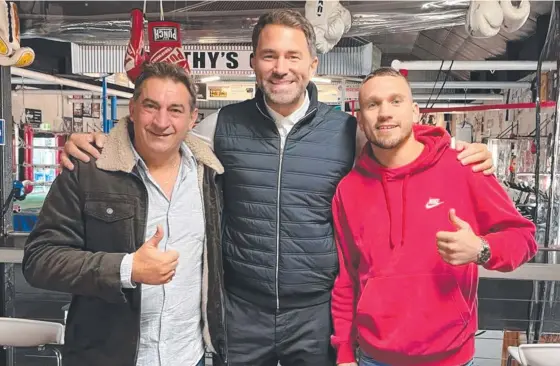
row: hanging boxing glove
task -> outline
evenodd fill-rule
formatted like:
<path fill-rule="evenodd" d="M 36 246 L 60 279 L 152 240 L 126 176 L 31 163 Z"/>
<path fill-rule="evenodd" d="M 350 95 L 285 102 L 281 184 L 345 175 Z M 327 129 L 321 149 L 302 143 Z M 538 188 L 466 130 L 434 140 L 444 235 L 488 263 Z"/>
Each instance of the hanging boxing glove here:
<path fill-rule="evenodd" d="M 156 21 L 148 23 L 149 45 L 149 63 L 162 62 L 173 63 L 178 65 L 183 68 L 186 72 L 190 74 L 190 68 L 182 47 L 181 38 L 180 26 L 178 23 L 166 21 Z"/>
<path fill-rule="evenodd" d="M 483 1 L 472 0 L 467 13 L 466 24 L 465 24 L 467 32 L 472 38 L 489 38 L 498 34 L 504 19 L 502 8 L 497 0 L 481 0 Z"/>
<path fill-rule="evenodd" d="M 34 51 L 28 47 L 20 47 L 20 39 L 19 18 L 16 4 L 12 2 L 8 2 L 1 0 L 0 3 L 0 66 L 7 66 L 26 67 L 32 64 L 35 58 Z"/>
<path fill-rule="evenodd" d="M 517 5 L 513 5 L 513 1 L 509 0 L 500 0 L 500 5 L 502 9 L 503 13 L 504 20 L 501 28 L 510 33 L 514 32 L 518 30 L 524 25 L 528 18 L 530 14 L 530 1 L 526 0 L 517 1 Z"/>
<path fill-rule="evenodd" d="M 142 66 L 146 60 L 145 46 L 144 41 L 144 15 L 142 11 L 138 9 L 133 9 L 131 13 L 131 23 L 130 36 L 124 61 L 124 67 L 130 81 L 134 83 L 142 71 Z"/>
<path fill-rule="evenodd" d="M 351 27 L 351 15 L 349 11 L 341 5 L 338 0 L 330 0 L 326 1 L 320 0 L 307 0 L 305 6 L 305 16 L 313 26 L 316 36 L 316 48 L 319 53 L 326 53 L 332 49 L 340 40 L 343 36 Z"/>

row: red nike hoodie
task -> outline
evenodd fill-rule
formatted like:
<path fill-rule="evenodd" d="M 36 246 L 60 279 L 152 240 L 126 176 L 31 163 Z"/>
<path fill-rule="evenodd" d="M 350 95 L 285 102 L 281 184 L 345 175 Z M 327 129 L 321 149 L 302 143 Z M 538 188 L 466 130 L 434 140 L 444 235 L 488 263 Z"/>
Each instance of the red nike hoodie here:
<path fill-rule="evenodd" d="M 476 234 L 485 237 L 491 248 L 492 255 L 485 267 L 490 270 L 511 271 L 533 257 L 537 250 L 534 224 L 518 213 L 511 200 L 495 177 L 472 172 L 471 166 L 464 166 L 457 160 L 457 151 L 450 148 L 450 137 L 443 129 L 416 125 L 414 131 L 416 139 L 425 145 L 422 154 L 411 164 L 395 169 L 388 169 L 379 165 L 373 157 L 370 143 L 364 148 L 354 169 L 339 184 L 333 202 L 333 214 L 340 268 L 333 290 L 332 311 L 334 326 L 333 344 L 338 352 L 338 363 L 355 362 L 355 350 L 357 343 L 363 352 L 376 361 L 394 366 L 418 365 L 427 366 L 456 366 L 466 364 L 474 357 L 474 335 L 477 328 L 477 302 L 478 268 L 476 264 L 456 266 L 445 263 L 437 251 L 436 236 L 437 231 L 456 231 L 449 219 L 449 210 L 454 208 L 458 217 L 468 222 Z"/>

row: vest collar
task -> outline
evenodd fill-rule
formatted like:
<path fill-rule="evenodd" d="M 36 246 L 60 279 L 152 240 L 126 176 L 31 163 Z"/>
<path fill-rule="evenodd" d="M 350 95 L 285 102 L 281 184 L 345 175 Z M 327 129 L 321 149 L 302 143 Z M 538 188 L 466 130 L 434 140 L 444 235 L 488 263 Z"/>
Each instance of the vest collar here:
<path fill-rule="evenodd" d="M 310 81 L 307 87 L 307 91 L 310 103 L 305 115 L 308 117 L 315 114 L 318 107 L 318 91 L 316 85 Z M 270 115 L 267 110 L 264 98 L 264 94 L 258 86 L 255 97 L 256 103 L 258 108 L 261 112 L 263 114 L 269 118 L 274 121 L 274 120 Z"/>

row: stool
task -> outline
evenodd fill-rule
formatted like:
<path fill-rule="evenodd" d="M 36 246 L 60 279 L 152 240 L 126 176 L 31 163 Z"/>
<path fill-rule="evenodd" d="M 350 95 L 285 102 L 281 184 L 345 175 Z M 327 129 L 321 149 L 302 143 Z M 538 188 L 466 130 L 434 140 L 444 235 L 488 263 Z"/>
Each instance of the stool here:
<path fill-rule="evenodd" d="M 560 344 L 548 343 L 542 343 L 540 344 L 524 344 L 517 347 L 508 347 L 509 356 L 507 362 L 507 366 L 512 366 L 513 359 L 523 366 L 556 366 L 560 364 Z"/>
<path fill-rule="evenodd" d="M 60 350 L 56 347 L 64 345 L 64 326 L 60 323 L 40 321 L 27 319 L 12 318 L 0 317 L 0 346 L 7 347 L 37 347 L 41 349 L 47 348 L 55 354 L 57 361 L 57 366 L 62 366 L 62 356 Z"/>

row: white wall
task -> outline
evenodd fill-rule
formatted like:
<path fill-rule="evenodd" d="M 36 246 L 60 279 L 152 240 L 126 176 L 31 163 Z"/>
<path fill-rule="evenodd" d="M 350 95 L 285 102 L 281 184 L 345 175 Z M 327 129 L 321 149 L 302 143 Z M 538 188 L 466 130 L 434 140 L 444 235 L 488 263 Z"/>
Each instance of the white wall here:
<path fill-rule="evenodd" d="M 464 114 L 460 113 L 453 115 L 453 120 L 457 126 L 462 125 L 464 120 L 474 127 L 475 135 L 474 141 L 480 142 L 484 137 L 491 138 L 496 137 L 506 130 L 512 123 L 519 126 L 514 129 L 514 133 L 518 136 L 526 136 L 532 133 L 535 128 L 536 114 L 536 110 L 534 109 L 519 109 L 501 110 L 470 112 Z M 541 109 L 541 135 L 545 136 L 553 131 L 553 122 L 546 123 L 553 117 L 554 108 L 548 109 Z M 531 91 L 518 90 L 513 92 L 508 103 L 531 103 Z M 485 104 L 493 104 L 489 102 Z M 509 131 L 506 136 L 509 136 Z"/>
<path fill-rule="evenodd" d="M 12 93 L 12 114 L 15 123 L 24 122 L 25 118 L 24 114 L 25 108 L 36 109 L 41 110 L 43 123 L 50 124 L 50 130 L 69 132 L 69 130 L 63 125 L 63 117 L 73 118 L 73 103 L 70 103 L 68 96 L 57 94 L 26 94 L 19 91 L 16 94 Z M 83 117 L 83 128 L 85 132 L 103 129 L 101 121 L 102 115 L 101 106 L 100 108 L 100 118 L 95 118 Z M 128 106 L 118 106 L 117 111 L 117 118 L 120 118 L 128 114 Z M 107 115 L 109 119 L 111 115 L 110 103 L 108 103 L 108 107 Z M 97 99 L 94 103 L 100 103 Z M 83 100 L 87 101 L 87 98 Z"/>

